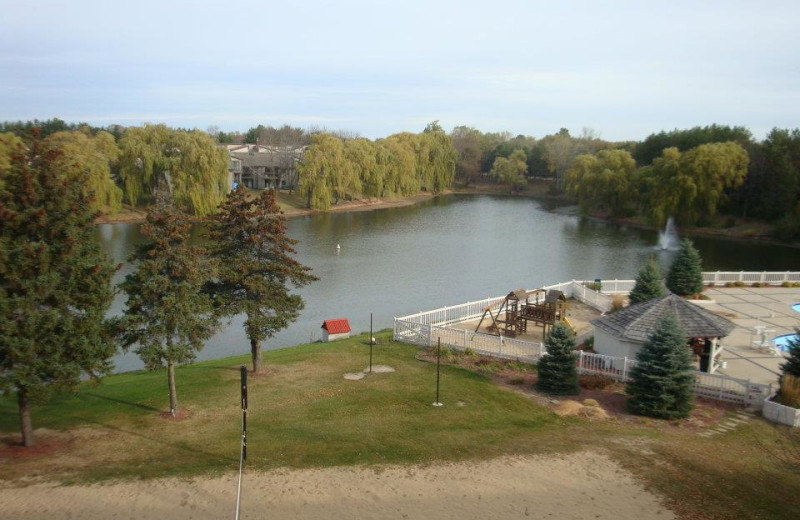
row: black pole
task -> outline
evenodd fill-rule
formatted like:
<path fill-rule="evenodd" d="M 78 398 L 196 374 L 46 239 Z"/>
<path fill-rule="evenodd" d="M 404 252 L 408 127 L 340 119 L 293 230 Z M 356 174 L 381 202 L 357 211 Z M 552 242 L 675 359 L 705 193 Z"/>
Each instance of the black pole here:
<path fill-rule="evenodd" d="M 437 406 L 441 406 L 440 399 L 440 362 L 441 342 L 441 338 L 437 338 L 437 368 L 436 391 L 436 397 L 434 405 Z"/>
<path fill-rule="evenodd" d="M 240 366 L 241 380 L 241 394 L 242 416 L 242 443 L 243 459 L 246 460 L 247 450 L 246 446 L 247 444 L 246 440 L 247 432 L 247 412 L 248 404 L 247 381 L 247 368 L 244 364 Z"/>
<path fill-rule="evenodd" d="M 370 331 L 369 340 L 370 348 L 369 371 L 371 374 L 372 370 L 373 348 L 373 314 L 371 311 L 370 316 Z"/>

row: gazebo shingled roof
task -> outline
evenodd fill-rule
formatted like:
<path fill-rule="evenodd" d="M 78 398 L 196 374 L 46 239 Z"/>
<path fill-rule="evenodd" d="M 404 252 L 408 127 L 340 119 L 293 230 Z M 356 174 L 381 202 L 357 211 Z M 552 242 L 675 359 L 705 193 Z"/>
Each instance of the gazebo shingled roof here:
<path fill-rule="evenodd" d="M 735 324 L 728 320 L 694 304 L 689 302 L 673 293 L 663 297 L 632 305 L 612 314 L 596 319 L 591 322 L 594 326 L 604 330 L 622 339 L 635 342 L 644 343 L 655 330 L 660 320 L 667 312 L 671 311 L 675 314 L 680 325 L 686 333 L 688 338 L 709 338 L 726 336 L 734 330 Z"/>

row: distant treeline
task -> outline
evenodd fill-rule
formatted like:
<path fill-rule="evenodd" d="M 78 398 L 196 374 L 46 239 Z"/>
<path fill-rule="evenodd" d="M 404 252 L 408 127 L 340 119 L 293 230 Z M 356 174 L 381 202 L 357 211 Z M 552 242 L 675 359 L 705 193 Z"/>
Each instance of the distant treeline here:
<path fill-rule="evenodd" d="M 519 191 L 533 178 L 552 178 L 552 193 L 575 197 L 583 210 L 620 217 L 640 215 L 659 225 L 672 214 L 684 225 L 723 225 L 736 217 L 756 218 L 774 224 L 777 238 L 800 239 L 800 130 L 775 129 L 762 141 L 755 141 L 747 128 L 716 125 L 653 133 L 641 142 L 608 142 L 589 129 L 574 137 L 567 129 L 539 138 L 458 126 L 448 134 L 435 122 L 420 133 L 400 133 L 371 141 L 352 132 L 258 125 L 245 132 L 223 132 L 212 126 L 208 131 L 175 129 L 160 125 L 96 127 L 56 120 L 0 123 L 0 169 L 3 164 L 3 142 L 16 137 L 28 141 L 35 126 L 50 148 L 58 148 L 65 157 L 65 167 L 83 170 L 88 188 L 97 194 L 96 210 L 112 214 L 123 203 L 147 205 L 154 187 L 161 182 L 168 182 L 178 203 L 194 215 L 213 214 L 227 189 L 227 154 L 218 144 L 232 142 L 307 148 L 300 164 L 300 191 L 310 208 L 326 209 L 343 198 L 408 196 L 422 190 L 436 192 L 449 188 L 454 179 L 468 186 L 483 177 Z"/>

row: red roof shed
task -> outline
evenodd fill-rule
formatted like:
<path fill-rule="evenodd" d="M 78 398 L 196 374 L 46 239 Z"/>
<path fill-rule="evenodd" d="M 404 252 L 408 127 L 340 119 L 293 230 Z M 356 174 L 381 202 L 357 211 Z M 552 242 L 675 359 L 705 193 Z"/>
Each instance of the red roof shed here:
<path fill-rule="evenodd" d="M 351 332 L 351 328 L 347 319 L 345 318 L 335 319 L 325 320 L 321 328 L 326 330 L 330 334 L 338 334 Z"/>

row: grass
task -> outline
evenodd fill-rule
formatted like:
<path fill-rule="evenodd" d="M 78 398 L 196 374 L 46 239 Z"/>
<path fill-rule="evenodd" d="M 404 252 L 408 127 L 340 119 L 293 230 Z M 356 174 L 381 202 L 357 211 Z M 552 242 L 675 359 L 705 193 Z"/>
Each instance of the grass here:
<path fill-rule="evenodd" d="M 561 418 L 517 390 L 522 387 L 493 383 L 489 376 L 456 366 L 442 366 L 442 408 L 434 408 L 435 364 L 417 361 L 418 348 L 391 342 L 388 333 L 381 333 L 375 351 L 375 362 L 392 366 L 397 372 L 371 375 L 360 381 L 346 381 L 342 374 L 362 370 L 369 360 L 366 335 L 328 344 L 316 343 L 263 353 L 267 374 L 249 379 L 248 464 L 249 470 L 347 465 L 401 464 L 488 458 L 509 454 L 562 453 L 585 449 L 607 452 L 666 500 L 682 518 L 787 518 L 800 507 L 800 460 L 784 456 L 798 451 L 798 435 L 755 419 L 731 432 L 710 438 L 698 437 L 698 431 L 679 421 L 592 422 L 581 418 Z M 183 477 L 232 471 L 238 467 L 240 420 L 238 366 L 249 358 L 242 356 L 193 364 L 176 370 L 180 405 L 189 412 L 184 420 L 162 419 L 160 414 L 167 406 L 166 376 L 163 371 L 126 373 L 106 378 L 100 386 L 84 385 L 75 393 L 62 395 L 33 411 L 34 427 L 59 431 L 39 436 L 63 441 L 36 456 L 4 457 L 0 443 L 1 479 L 10 481 L 40 477 L 72 484 L 115 478 Z M 0 437 L 19 439 L 15 401 L 7 397 L 0 399 Z"/>

